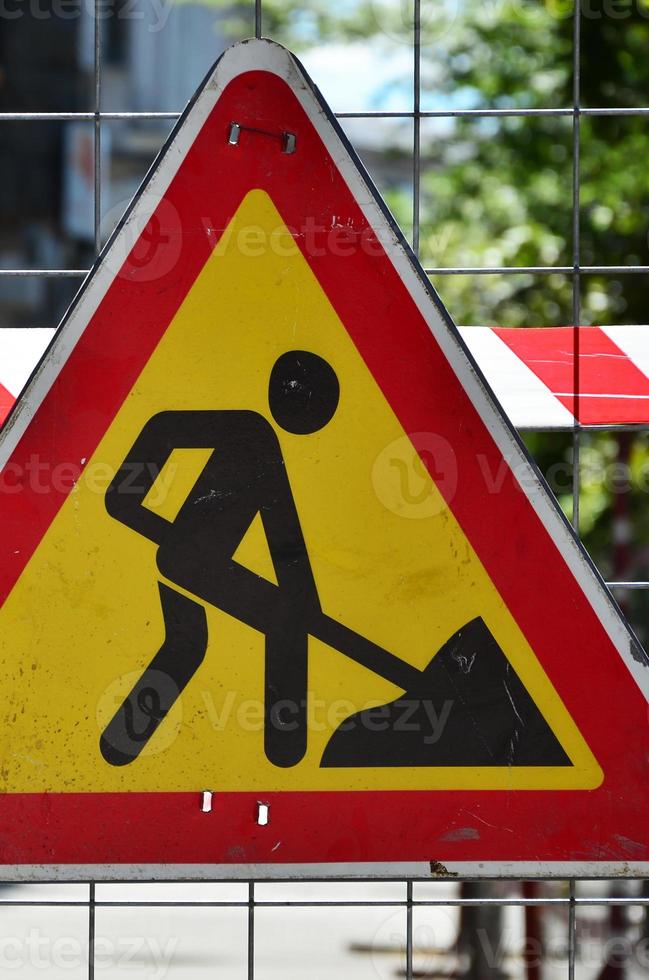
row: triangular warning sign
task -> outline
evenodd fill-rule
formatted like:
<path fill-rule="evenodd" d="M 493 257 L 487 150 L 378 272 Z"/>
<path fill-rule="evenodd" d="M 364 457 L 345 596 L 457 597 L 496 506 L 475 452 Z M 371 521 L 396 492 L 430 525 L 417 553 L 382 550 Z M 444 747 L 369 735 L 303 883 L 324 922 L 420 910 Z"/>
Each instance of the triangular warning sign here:
<path fill-rule="evenodd" d="M 269 41 L 250 41 L 225 53 L 190 106 L 78 297 L 1 435 L 0 656 L 4 671 L 0 702 L 3 729 L 0 861 L 18 875 L 31 865 L 120 865 L 120 875 L 152 874 L 150 865 L 194 866 L 194 873 L 215 875 L 219 866 L 357 862 L 435 862 L 474 873 L 515 868 L 522 873 L 641 873 L 649 859 L 647 831 L 647 662 L 484 383 L 456 331 L 326 108 L 293 56 Z M 270 807 L 267 826 L 254 822 L 259 799 Z M 199 804 L 206 788 L 216 794 L 209 814 Z"/>

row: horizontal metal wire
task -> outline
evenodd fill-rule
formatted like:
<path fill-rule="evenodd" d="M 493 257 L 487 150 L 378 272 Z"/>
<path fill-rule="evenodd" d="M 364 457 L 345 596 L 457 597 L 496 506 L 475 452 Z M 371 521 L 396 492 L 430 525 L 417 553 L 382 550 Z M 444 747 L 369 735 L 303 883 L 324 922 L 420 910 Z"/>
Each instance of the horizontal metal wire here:
<path fill-rule="evenodd" d="M 605 584 L 610 588 L 634 589 L 638 590 L 649 589 L 649 582 L 644 581 L 629 581 L 627 582 L 621 581 L 619 582 L 608 582 Z"/>
<path fill-rule="evenodd" d="M 174 111 L 166 111 L 154 112 L 122 111 L 110 112 L 106 111 L 94 112 L 90 111 L 48 112 L 10 112 L 0 112 L 0 121 L 4 122 L 15 121 L 84 121 L 94 122 L 98 119 L 102 121 L 129 120 L 177 120 L 182 113 Z"/>
<path fill-rule="evenodd" d="M 279 901 L 255 899 L 254 906 L 269 908 L 321 908 L 325 907 L 356 908 L 376 907 L 381 908 L 394 908 L 411 906 L 428 907 L 566 907 L 574 902 L 569 897 L 549 897 L 537 898 L 515 897 L 485 897 L 470 898 L 441 897 L 437 899 L 374 900 L 370 898 L 363 900 L 287 900 Z M 249 900 L 215 901 L 138 901 L 126 900 L 108 901 L 95 898 L 92 904 L 96 907 L 117 908 L 248 908 Z M 596 897 L 575 897 L 574 904 L 580 906 L 597 907 L 620 906 L 626 907 L 649 906 L 649 896 L 609 896 Z M 90 900 L 0 900 L 0 907 L 59 907 L 63 908 L 88 907 Z M 132 886 L 131 881 L 122 884 Z M 102 881 L 95 884 L 101 886 Z"/>
<path fill-rule="evenodd" d="M 649 265 L 592 265 L 590 266 L 547 266 L 451 267 L 425 268 L 424 272 L 429 276 L 444 275 L 519 275 L 532 274 L 537 275 L 570 274 L 574 273 L 607 275 L 626 274 L 649 274 Z M 84 277 L 90 270 L 78 269 L 0 269 L 0 278 L 17 277 Z"/>
<path fill-rule="evenodd" d="M 427 275 L 501 275 L 534 274 L 546 275 L 557 274 L 623 274 L 630 273 L 645 274 L 649 273 L 649 265 L 577 265 L 575 266 L 530 266 L 520 267 L 512 266 L 490 267 L 452 267 L 424 268 Z"/>
<path fill-rule="evenodd" d="M 629 117 L 649 115 L 649 107 L 600 107 L 573 109 L 568 107 L 546 108 L 504 108 L 450 109 L 410 111 L 406 110 L 375 110 L 338 112 L 334 114 L 338 119 L 371 119 L 386 118 L 390 119 L 437 118 L 550 117 L 571 117 L 577 113 L 582 116 L 625 116 Z M 98 118 L 105 121 L 128 120 L 176 120 L 182 115 L 180 111 L 102 111 L 98 112 L 88 111 L 29 112 L 9 111 L 0 113 L 0 121 L 94 121 Z"/>
<path fill-rule="evenodd" d="M 88 274 L 89 270 L 85 269 L 0 269 L 0 278 L 22 278 L 31 277 L 58 278 L 67 277 L 72 278 L 76 277 L 83 278 Z"/>
<path fill-rule="evenodd" d="M 454 118 L 460 117 L 471 118 L 510 117 L 571 117 L 576 114 L 583 116 L 649 116 L 649 107 L 604 107 L 575 109 L 566 107 L 548 108 L 491 108 L 422 110 L 418 112 L 394 111 L 341 112 L 335 114 L 337 118 Z"/>
<path fill-rule="evenodd" d="M 586 424 L 577 422 L 573 425 L 568 426 L 546 425 L 523 426 L 517 427 L 519 432 L 524 434 L 541 432 L 559 434 L 576 431 L 582 433 L 608 433 L 631 432 L 641 432 L 649 429 L 649 421 L 634 423 L 612 423 Z"/>

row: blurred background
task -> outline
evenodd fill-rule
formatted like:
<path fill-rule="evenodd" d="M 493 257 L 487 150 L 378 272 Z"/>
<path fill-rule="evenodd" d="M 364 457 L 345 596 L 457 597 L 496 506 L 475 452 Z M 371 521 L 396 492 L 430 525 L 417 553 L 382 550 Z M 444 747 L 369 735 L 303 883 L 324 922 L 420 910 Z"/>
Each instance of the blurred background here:
<path fill-rule="evenodd" d="M 332 107 L 458 324 L 518 327 L 573 325 L 573 282 L 566 271 L 456 275 L 436 269 L 573 265 L 573 0 L 421 0 L 420 87 L 414 83 L 413 3 L 401 0 L 263 0 L 263 33 L 294 48 Z M 69 270 L 69 275 L 0 276 L 0 327 L 56 327 L 95 254 L 94 0 L 0 0 L 0 113 L 64 113 L 71 118 L 39 120 L 0 119 L 0 270 Z M 200 80 L 226 45 L 255 32 L 252 4 L 212 0 L 97 0 L 101 19 L 101 238 L 108 237 Z M 262 885 L 257 897 L 280 905 L 256 910 L 257 977 L 387 977 L 405 976 L 406 883 L 354 885 Z M 567 976 L 568 884 L 500 883 L 493 885 L 419 884 L 414 899 L 542 898 L 559 904 L 528 908 L 413 908 L 414 977 Z M 247 976 L 248 886 L 158 886 L 158 893 L 98 885 L 98 899 L 119 902 L 141 898 L 146 908 L 97 908 L 97 934 L 104 942 L 103 972 L 146 976 Z M 649 266 L 649 113 L 582 117 L 580 176 L 580 249 L 582 265 Z M 581 532 L 586 546 L 606 580 L 649 580 L 649 441 L 645 431 L 584 433 L 581 438 Z M 583 0 L 581 23 L 581 98 L 583 106 L 637 110 L 649 103 L 649 0 Z M 0 911 L 0 972 L 87 976 L 87 886 L 44 886 L 35 896 L 57 904 L 38 913 L 15 904 Z M 647 975 L 649 930 L 643 906 L 579 906 L 573 923 L 578 942 L 577 976 L 608 980 Z M 646 273 L 617 272 L 579 277 L 581 324 L 647 324 Z M 572 434 L 534 432 L 523 436 L 568 516 L 572 517 Z M 615 592 L 642 641 L 649 641 L 649 591 Z M 581 897 L 648 895 L 641 882 L 579 884 Z M 496 108 L 565 109 L 565 114 L 500 117 L 452 113 Z M 222 906 L 174 910 L 146 905 L 157 899 L 215 901 Z M 420 159 L 420 230 L 413 242 L 414 152 Z M 327 909 L 307 906 L 287 912 L 282 902 L 356 902 Z M 2 894 L 7 903 L 28 900 L 24 886 L 8 886 Z M 416 126 L 412 114 L 416 106 L 429 114 Z"/>

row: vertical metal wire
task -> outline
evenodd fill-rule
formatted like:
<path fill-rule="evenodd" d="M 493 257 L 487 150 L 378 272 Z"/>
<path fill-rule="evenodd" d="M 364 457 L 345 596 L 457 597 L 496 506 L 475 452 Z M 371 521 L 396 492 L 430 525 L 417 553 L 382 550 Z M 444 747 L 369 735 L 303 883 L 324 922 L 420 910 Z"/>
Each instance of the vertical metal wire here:
<path fill-rule="evenodd" d="M 571 879 L 569 883 L 569 905 L 568 928 L 568 980 L 574 980 L 575 976 L 576 944 L 576 929 L 577 925 L 576 918 L 575 891 L 575 880 Z"/>
<path fill-rule="evenodd" d="M 255 30 L 255 37 L 259 39 L 262 35 L 262 0 L 254 0 L 254 8 Z"/>
<path fill-rule="evenodd" d="M 413 882 L 409 879 L 406 883 L 406 980 L 412 980 L 413 976 Z"/>
<path fill-rule="evenodd" d="M 95 897 L 95 881 L 89 883 L 89 920 L 88 943 L 88 980 L 94 980 L 95 972 L 95 916 L 96 912 Z"/>
<path fill-rule="evenodd" d="M 254 882 L 250 881 L 248 888 L 248 936 L 247 965 L 247 980 L 254 980 L 255 939 L 255 907 Z"/>
<path fill-rule="evenodd" d="M 98 256 L 101 249 L 101 234 L 100 230 L 101 216 L 101 78 L 101 45 L 102 39 L 100 9 L 100 0 L 95 0 L 93 9 L 94 15 L 94 234 L 95 252 Z"/>
<path fill-rule="evenodd" d="M 575 531 L 579 536 L 580 518 L 580 449 L 579 415 L 580 371 L 579 328 L 581 316 L 581 296 L 580 203 L 580 186 L 581 90 L 580 86 L 581 60 L 581 0 L 574 0 L 573 31 L 573 129 L 572 214 L 572 251 L 573 263 L 572 286 L 573 360 L 573 387 L 574 397 L 573 404 L 574 424 L 572 437 L 573 453 L 573 508 L 572 521 Z"/>
<path fill-rule="evenodd" d="M 413 0 L 414 5 L 413 12 L 413 136 L 413 250 L 418 257 L 420 249 L 420 185 L 421 163 L 421 0 Z"/>

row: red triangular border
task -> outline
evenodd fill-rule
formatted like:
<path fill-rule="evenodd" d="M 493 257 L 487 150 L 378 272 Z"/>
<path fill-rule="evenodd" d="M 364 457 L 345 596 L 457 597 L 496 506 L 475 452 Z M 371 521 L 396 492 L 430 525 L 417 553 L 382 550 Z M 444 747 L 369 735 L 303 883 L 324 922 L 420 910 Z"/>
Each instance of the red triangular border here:
<path fill-rule="evenodd" d="M 201 814 L 197 794 L 56 794 L 4 797 L 0 804 L 0 862 L 13 867 L 38 864 L 105 864 L 126 866 L 176 864 L 212 865 L 336 862 L 434 862 L 489 874 L 520 861 L 540 873 L 602 873 L 639 871 L 649 859 L 646 698 L 638 684 L 647 666 L 593 571 L 538 482 L 525 494 L 520 486 L 532 471 L 516 438 L 484 392 L 477 372 L 436 296 L 425 299 L 418 269 L 397 273 L 394 261 L 411 262 L 393 226 L 379 217 L 373 233 L 347 182 L 354 167 L 347 149 L 292 57 L 268 42 L 251 42 L 233 49 L 216 70 L 233 76 L 204 121 L 150 220 L 145 241 L 138 240 L 110 282 L 110 266 L 132 224 L 127 221 L 77 303 L 5 429 L 0 447 L 12 452 L 3 472 L 6 483 L 22 490 L 2 497 L 3 534 L 0 543 L 0 601 L 8 594 L 66 496 L 65 489 L 34 493 L 24 473 L 32 457 L 52 468 L 64 460 L 82 466 L 94 450 L 246 193 L 255 186 L 268 192 L 406 432 L 433 431 L 448 440 L 457 456 L 459 484 L 450 506 L 605 773 L 604 785 L 593 791 L 462 791 L 268 794 L 272 818 L 267 828 L 256 827 L 254 794 L 224 794 L 210 815 Z M 239 147 L 228 146 L 229 125 L 234 119 L 263 130 L 296 132 L 299 152 L 284 155 L 277 142 L 242 135 Z M 333 213 L 351 241 L 344 257 L 317 239 L 331 228 Z M 157 230 L 168 240 L 144 265 L 141 258 Z M 76 330 L 80 337 L 58 374 L 55 359 Z M 185 151 L 182 125 L 167 147 L 165 158 Z M 450 345 L 465 368 L 461 385 L 447 357 Z M 188 125 L 212 96 L 209 83 L 186 120 Z M 155 200 L 161 176 L 155 171 L 143 197 Z M 484 474 L 499 475 L 499 492 L 487 493 Z M 282 66 L 282 71 L 250 68 L 266 58 Z M 426 301 L 437 324 L 435 337 L 421 307 Z M 332 131 L 327 148 L 319 135 L 323 127 Z M 512 465 L 503 467 L 503 439 Z M 489 407 L 479 412 L 476 397 Z"/>

